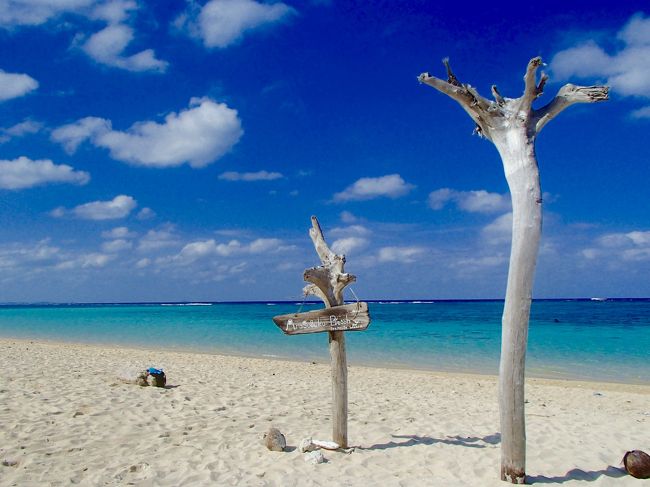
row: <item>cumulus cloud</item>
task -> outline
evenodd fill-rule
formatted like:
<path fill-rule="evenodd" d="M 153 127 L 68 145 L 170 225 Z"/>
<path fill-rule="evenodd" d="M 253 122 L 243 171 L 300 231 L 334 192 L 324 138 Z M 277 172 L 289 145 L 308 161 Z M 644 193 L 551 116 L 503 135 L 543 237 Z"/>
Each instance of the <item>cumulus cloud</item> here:
<path fill-rule="evenodd" d="M 265 170 L 261 170 L 256 172 L 244 172 L 244 173 L 232 171 L 228 171 L 223 173 L 219 175 L 219 180 L 234 181 L 244 181 L 248 182 L 257 181 L 268 181 L 275 180 L 283 178 L 282 174 L 278 172 L 269 172 Z"/>
<path fill-rule="evenodd" d="M 148 207 L 145 207 L 140 210 L 136 216 L 139 220 L 148 220 L 154 218 L 156 215 L 155 211 Z"/>
<path fill-rule="evenodd" d="M 15 137 L 22 137 L 29 134 L 33 134 L 39 132 L 44 124 L 30 120 L 26 120 L 7 128 L 0 129 L 0 143 L 4 143 Z"/>
<path fill-rule="evenodd" d="M 335 253 L 339 254 L 343 254 L 347 255 L 353 253 L 358 250 L 365 248 L 369 243 L 367 239 L 360 237 L 346 237 L 335 240 L 332 244 L 332 249 Z"/>
<path fill-rule="evenodd" d="M 590 260 L 601 258 L 619 258 L 625 261 L 635 262 L 642 261 L 650 261 L 650 231 L 633 231 L 625 233 L 613 233 L 602 235 L 595 240 L 595 246 L 583 249 L 581 253 L 584 257 Z"/>
<path fill-rule="evenodd" d="M 105 21 L 108 25 L 82 42 L 83 34 L 79 34 L 75 39 L 75 45 L 80 45 L 82 51 L 100 64 L 132 71 L 165 71 L 169 63 L 157 59 L 152 49 L 146 49 L 131 55 L 125 55 L 125 51 L 135 37 L 133 29 L 125 23 L 131 19 L 131 12 L 136 11 L 139 5 L 133 0 L 59 0 L 55 1 L 35 0 L 5 0 L 0 3 L 0 26 L 11 27 L 30 25 L 40 25 L 67 14 L 71 14 L 94 20 Z"/>
<path fill-rule="evenodd" d="M 386 246 L 388 247 L 383 247 L 379 250 L 378 257 L 379 262 L 388 262 L 411 263 L 416 262 L 417 258 L 425 252 L 425 248 L 414 246 Z"/>
<path fill-rule="evenodd" d="M 139 241 L 137 249 L 141 252 L 149 252 L 180 245 L 180 239 L 174 232 L 173 227 L 169 225 L 158 230 L 149 230 Z"/>
<path fill-rule="evenodd" d="M 202 241 L 197 241 L 186 244 L 181 250 L 174 260 L 184 263 L 189 263 L 205 257 L 228 257 L 236 255 L 249 254 L 259 254 L 279 251 L 286 249 L 281 240 L 273 238 L 260 238 L 243 245 L 239 240 L 232 240 L 226 243 L 218 243 L 213 239 Z"/>
<path fill-rule="evenodd" d="M 382 197 L 397 198 L 405 195 L 411 191 L 415 186 L 405 182 L 399 174 L 393 174 L 375 178 L 369 177 L 361 178 L 341 192 L 335 194 L 333 198 L 336 202 L 359 200 L 367 200 Z"/>
<path fill-rule="evenodd" d="M 3 0 L 0 4 L 0 26 L 7 27 L 30 25 L 40 25 L 54 18 L 66 13 L 80 13 L 87 12 L 87 9 L 97 2 L 97 0 L 59 0 L 55 1 L 33 0 Z"/>
<path fill-rule="evenodd" d="M 116 227 L 108 231 L 103 231 L 101 234 L 102 237 L 108 239 L 122 239 L 134 237 L 135 235 L 134 233 L 129 231 L 128 227 L 120 226 L 121 227 Z"/>
<path fill-rule="evenodd" d="M 26 188 L 53 183 L 69 183 L 83 185 L 87 183 L 90 179 L 89 173 L 82 171 L 76 171 L 71 167 L 67 165 L 56 165 L 50 160 L 32 160 L 26 157 L 20 157 L 13 160 L 0 160 L 0 189 L 9 189 L 13 190 Z"/>
<path fill-rule="evenodd" d="M 38 88 L 39 84 L 35 79 L 26 74 L 14 73 L 8 73 L 0 69 L 0 102 L 23 96 L 32 91 Z"/>
<path fill-rule="evenodd" d="M 168 63 L 157 59 L 153 50 L 149 49 L 144 50 L 130 56 L 125 56 L 124 52 L 134 38 L 134 32 L 132 28 L 123 24 L 110 24 L 102 30 L 91 35 L 85 43 L 81 47 L 84 52 L 98 63 L 131 71 L 156 71 L 163 72 L 167 69 Z"/>
<path fill-rule="evenodd" d="M 128 216 L 137 205 L 136 201 L 133 197 L 125 195 L 119 195 L 111 200 L 105 201 L 94 201 L 77 206 L 69 211 L 62 208 L 58 208 L 52 211 L 51 215 L 55 217 L 61 217 L 70 214 L 78 218 L 92 220 L 104 220 L 119 219 Z"/>
<path fill-rule="evenodd" d="M 206 48 L 224 48 L 241 40 L 244 34 L 261 27 L 276 24 L 287 19 L 297 12 L 293 8 L 281 2 L 270 4 L 263 3 L 252 0 L 211 0 L 200 8 L 194 7 L 177 19 L 176 26 L 186 30 L 193 37 L 201 39 Z"/>
<path fill-rule="evenodd" d="M 649 99 L 650 95 L 650 33 L 650 18 L 640 14 L 636 14 L 624 25 L 616 36 L 620 43 L 620 47 L 608 52 L 594 40 L 589 40 L 559 52 L 552 59 L 550 65 L 553 75 L 559 79 L 580 78 L 595 78 L 603 80 L 612 87 L 613 91 L 624 96 L 634 96 Z M 634 112 L 643 114 L 648 111 Z"/>
<path fill-rule="evenodd" d="M 243 133 L 237 111 L 222 103 L 218 103 L 208 98 L 192 98 L 188 109 L 166 115 L 163 124 L 151 121 L 137 122 L 125 131 L 112 130 L 110 121 L 93 117 L 88 117 L 71 124 L 63 126 L 53 131 L 52 139 L 62 144 L 68 150 L 74 151 L 83 140 L 90 140 L 95 146 L 108 149 L 112 158 L 133 164 L 151 167 L 173 167 L 187 163 L 191 166 L 197 168 L 206 166 L 223 156 L 237 143 Z"/>
<path fill-rule="evenodd" d="M 484 227 L 480 232 L 484 242 L 494 245 L 499 245 L 511 242 L 512 230 L 512 212 L 500 216 Z"/>
<path fill-rule="evenodd" d="M 343 237 L 356 236 L 361 237 L 369 235 L 372 232 L 365 226 L 358 224 L 343 227 L 336 227 L 331 229 L 327 234 L 337 237 Z"/>
<path fill-rule="evenodd" d="M 358 219 L 354 214 L 346 210 L 340 213 L 340 217 L 342 222 L 348 224 L 356 222 Z"/>
<path fill-rule="evenodd" d="M 56 265 L 56 268 L 60 270 L 96 268 L 101 268 L 107 265 L 115 256 L 95 252 L 93 253 L 88 253 L 72 259 L 66 260 Z"/>
<path fill-rule="evenodd" d="M 133 245 L 132 242 L 124 239 L 119 239 L 115 240 L 108 241 L 103 243 L 101 247 L 103 252 L 109 253 L 109 254 L 121 252 L 125 250 L 131 249 Z"/>
<path fill-rule="evenodd" d="M 507 194 L 491 193 L 484 190 L 466 191 L 460 191 L 448 188 L 441 188 L 430 193 L 428 200 L 429 206 L 435 210 L 439 210 L 445 207 L 448 203 L 453 202 L 459 209 L 467 212 L 488 213 L 493 213 L 507 211 L 511 208 L 510 198 Z"/>
<path fill-rule="evenodd" d="M 111 131 L 111 122 L 102 118 L 94 117 L 85 117 L 74 123 L 61 126 L 52 131 L 51 138 L 54 142 L 61 144 L 70 155 L 75 152 L 80 144 L 86 140 L 91 139 L 101 134 Z"/>

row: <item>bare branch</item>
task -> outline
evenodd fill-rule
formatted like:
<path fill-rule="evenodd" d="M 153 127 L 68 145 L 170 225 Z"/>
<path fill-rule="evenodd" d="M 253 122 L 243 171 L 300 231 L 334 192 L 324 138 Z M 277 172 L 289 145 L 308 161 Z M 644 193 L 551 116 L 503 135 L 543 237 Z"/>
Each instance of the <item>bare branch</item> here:
<path fill-rule="evenodd" d="M 481 96 L 475 89 L 468 85 L 456 85 L 432 76 L 428 73 L 423 73 L 417 78 L 420 82 L 433 87 L 453 99 L 460 104 L 463 109 L 467 112 L 477 125 L 475 132 L 489 139 L 489 125 L 485 122 L 490 118 L 493 104 Z M 445 66 L 449 62 L 445 59 Z M 458 82 L 454 75 L 454 80 Z"/>
<path fill-rule="evenodd" d="M 535 132 L 539 133 L 544 126 L 566 108 L 577 103 L 593 103 L 608 100 L 609 87 L 605 86 L 578 86 L 571 84 L 565 84 L 558 92 L 555 98 L 545 106 L 535 111 L 533 121 L 535 128 Z"/>
<path fill-rule="evenodd" d="M 536 79 L 537 78 L 536 73 L 538 69 L 542 64 L 542 60 L 541 57 L 535 57 L 529 61 L 524 79 L 525 83 L 524 93 L 521 99 L 523 108 L 531 109 L 532 103 L 539 95 L 537 89 L 538 87 Z"/>
<path fill-rule="evenodd" d="M 332 285 L 330 272 L 328 268 L 322 266 L 305 269 L 303 277 L 305 281 L 313 283 L 311 285 L 304 288 L 304 292 L 310 291 L 309 292 L 321 298 L 325 303 L 329 307 L 337 305 L 336 302 L 334 290 Z M 317 293 L 314 288 L 318 289 Z"/>
<path fill-rule="evenodd" d="M 455 86 L 461 86 L 461 84 L 453 73 L 450 66 L 449 59 L 448 57 L 447 57 L 443 59 L 443 64 L 445 65 L 447 73 L 447 78 L 448 76 L 447 82 Z"/>
<path fill-rule="evenodd" d="M 496 101 L 499 106 L 503 106 L 505 104 L 505 100 L 499 92 L 496 85 L 492 85 L 491 90 L 492 93 Z"/>
<path fill-rule="evenodd" d="M 303 288 L 303 295 L 306 296 L 313 295 L 317 297 L 323 301 L 327 306 L 329 299 L 317 286 L 313 284 L 309 284 Z"/>
<path fill-rule="evenodd" d="M 540 80 L 536 89 L 536 97 L 538 97 L 542 95 L 545 85 L 549 77 L 548 76 L 545 72 L 542 72 L 540 79 Z"/>
<path fill-rule="evenodd" d="M 317 253 L 323 265 L 328 265 L 334 261 L 335 255 L 330 249 L 324 239 L 323 233 L 317 218 L 314 216 L 311 217 L 312 227 L 309 231 L 309 234 L 315 247 Z"/>
<path fill-rule="evenodd" d="M 325 241 L 321 227 L 316 217 L 311 216 L 312 227 L 309 231 L 311 239 L 323 265 L 304 270 L 304 280 L 313 283 L 304 288 L 303 292 L 306 294 L 312 294 L 317 296 L 323 300 L 328 307 L 337 306 L 343 303 L 343 291 L 345 287 L 356 280 L 356 276 L 344 272 L 345 256 L 335 254 L 329 247 Z"/>

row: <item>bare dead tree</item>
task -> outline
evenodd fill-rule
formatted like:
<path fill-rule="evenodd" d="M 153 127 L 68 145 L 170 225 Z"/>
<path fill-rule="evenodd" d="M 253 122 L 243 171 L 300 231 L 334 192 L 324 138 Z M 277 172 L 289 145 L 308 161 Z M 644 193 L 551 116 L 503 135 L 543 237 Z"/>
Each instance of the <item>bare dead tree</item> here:
<path fill-rule="evenodd" d="M 524 95 L 515 99 L 503 97 L 494 85 L 491 90 L 495 101 L 483 98 L 472 86 L 460 82 L 452 72 L 448 60 L 443 60 L 447 70 L 447 81 L 423 73 L 418 77 L 420 82 L 431 86 L 458 102 L 476 124 L 475 133 L 491 141 L 496 147 L 501 157 L 512 200 L 513 218 L 512 241 L 506 295 L 502 320 L 502 339 L 499 375 L 499 396 L 501 439 L 501 479 L 516 484 L 525 483 L 525 425 L 524 400 L 525 360 L 533 281 L 542 227 L 542 196 L 535 150 L 535 139 L 544 126 L 566 108 L 577 103 L 591 103 L 608 99 L 608 86 L 576 86 L 568 83 L 560 89 L 554 99 L 539 109 L 532 108 L 533 102 L 542 94 L 548 78 L 544 72 L 537 80 L 537 70 L 543 63 L 539 56 L 529 61 L 524 78 Z"/>
<path fill-rule="evenodd" d="M 345 256 L 335 254 L 326 243 L 321 227 L 316 216 L 311 216 L 312 227 L 309 232 L 311 238 L 322 265 L 304 270 L 304 280 L 311 283 L 303 289 L 304 295 L 314 295 L 322 299 L 327 308 L 343 305 L 344 301 L 343 293 L 344 288 L 356 280 L 356 276 L 344 272 Z M 329 331 L 329 346 L 331 361 L 332 387 L 333 400 L 332 405 L 333 439 L 341 448 L 348 448 L 347 420 L 348 414 L 347 361 L 346 355 L 345 336 L 343 331 Z"/>

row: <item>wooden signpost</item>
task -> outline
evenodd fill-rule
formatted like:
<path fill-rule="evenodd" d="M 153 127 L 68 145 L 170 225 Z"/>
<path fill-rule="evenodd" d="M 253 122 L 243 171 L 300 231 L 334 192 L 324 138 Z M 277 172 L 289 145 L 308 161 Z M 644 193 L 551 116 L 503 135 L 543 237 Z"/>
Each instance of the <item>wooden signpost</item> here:
<path fill-rule="evenodd" d="M 343 292 L 345 287 L 356 280 L 356 276 L 344 272 L 345 256 L 335 254 L 326 243 L 317 217 L 311 216 L 312 227 L 309 233 L 322 265 L 305 270 L 304 280 L 311 283 L 303 289 L 304 295 L 314 295 L 323 300 L 326 308 L 321 310 L 299 313 L 280 315 L 273 318 L 274 322 L 285 334 L 292 335 L 323 332 L 328 332 L 331 363 L 333 402 L 332 407 L 333 431 L 333 440 L 342 448 L 348 448 L 347 427 L 348 404 L 347 395 L 347 363 L 344 331 L 358 331 L 365 330 L 370 322 L 367 303 L 361 302 L 344 305 Z"/>
<path fill-rule="evenodd" d="M 273 320 L 278 327 L 287 335 L 293 335 L 323 332 L 344 331 L 361 331 L 366 329 L 370 322 L 367 303 L 359 302 L 360 303 L 339 306 L 301 313 L 287 314 L 274 317 Z"/>

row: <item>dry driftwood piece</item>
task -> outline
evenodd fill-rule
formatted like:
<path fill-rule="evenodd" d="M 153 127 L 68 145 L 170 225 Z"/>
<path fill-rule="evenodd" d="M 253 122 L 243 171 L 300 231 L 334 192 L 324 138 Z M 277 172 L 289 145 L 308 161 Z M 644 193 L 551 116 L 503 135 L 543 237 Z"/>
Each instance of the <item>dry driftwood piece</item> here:
<path fill-rule="evenodd" d="M 501 157 L 512 200 L 513 214 L 512 242 L 506 295 L 503 315 L 502 344 L 499 380 L 501 448 L 501 479 L 518 484 L 525 482 L 524 369 L 533 281 L 542 227 L 542 196 L 535 150 L 535 139 L 544 126 L 562 111 L 573 104 L 597 102 L 608 99 L 608 86 L 577 86 L 570 84 L 563 86 L 552 101 L 537 110 L 532 104 L 543 92 L 548 77 L 543 73 L 537 80 L 537 70 L 543 63 L 539 56 L 529 61 L 524 78 L 524 94 L 518 98 L 506 98 L 501 95 L 496 86 L 492 86 L 493 101 L 483 98 L 471 85 L 461 83 L 453 73 L 447 59 L 443 61 L 447 71 L 447 80 L 439 79 L 426 73 L 419 75 L 419 81 L 433 87 L 459 103 L 475 123 L 475 133 L 493 142 Z"/>
<path fill-rule="evenodd" d="M 646 479 L 650 478 L 650 455 L 640 450 L 633 450 L 626 453 L 623 458 L 623 463 L 627 472 L 632 476 L 639 479 Z"/>
<path fill-rule="evenodd" d="M 314 451 L 322 448 L 323 449 L 330 450 L 334 451 L 339 449 L 340 445 L 334 442 L 329 441 L 315 440 L 311 438 L 306 438 L 301 441 L 299 447 L 299 451 L 302 453 Z"/>
<path fill-rule="evenodd" d="M 276 428 L 272 427 L 264 434 L 263 438 L 263 442 L 266 447 L 271 451 L 283 451 L 286 447 L 286 440 L 283 434 Z"/>
<path fill-rule="evenodd" d="M 305 295 L 312 294 L 322 299 L 327 308 L 344 304 L 343 291 L 345 287 L 356 280 L 356 276 L 344 272 L 345 256 L 335 254 L 329 247 L 325 241 L 321 227 L 316 217 L 311 217 L 312 226 L 309 233 L 322 265 L 305 270 L 304 275 L 304 280 L 312 283 L 304 288 Z M 333 440 L 343 448 L 347 448 L 347 418 L 348 414 L 347 385 L 347 362 L 345 346 L 345 337 L 343 331 L 330 331 L 329 336 L 329 345 L 331 360 L 333 400 L 332 410 L 333 430 Z"/>

